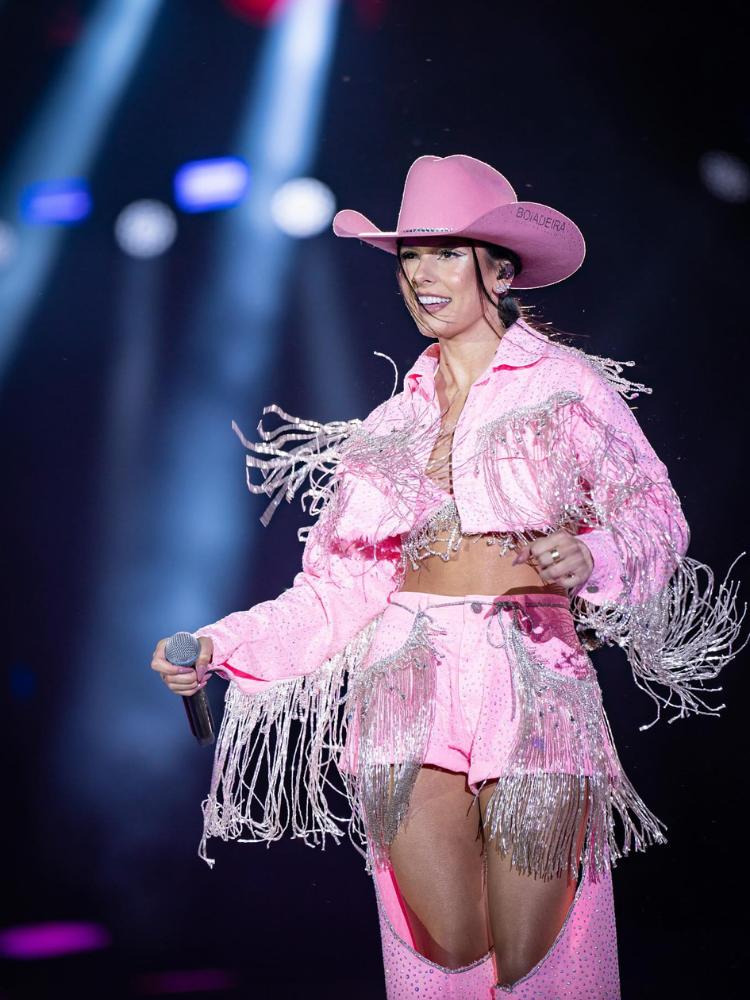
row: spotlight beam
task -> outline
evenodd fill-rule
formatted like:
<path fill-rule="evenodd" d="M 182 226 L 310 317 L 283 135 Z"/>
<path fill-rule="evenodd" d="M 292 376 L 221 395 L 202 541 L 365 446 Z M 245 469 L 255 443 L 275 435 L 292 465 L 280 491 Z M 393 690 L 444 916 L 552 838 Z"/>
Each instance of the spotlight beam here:
<path fill-rule="evenodd" d="M 10 159 L 8 167 L 0 179 L 0 216 L 12 220 L 17 217 L 17 200 L 22 188 L 36 180 L 83 176 L 89 172 L 115 108 L 122 96 L 163 0 L 102 0 L 91 16 L 82 37 Z M 0 386 L 11 361 L 25 322 L 34 306 L 58 253 L 65 230 L 51 227 L 23 229 L 15 262 L 0 277 Z"/>

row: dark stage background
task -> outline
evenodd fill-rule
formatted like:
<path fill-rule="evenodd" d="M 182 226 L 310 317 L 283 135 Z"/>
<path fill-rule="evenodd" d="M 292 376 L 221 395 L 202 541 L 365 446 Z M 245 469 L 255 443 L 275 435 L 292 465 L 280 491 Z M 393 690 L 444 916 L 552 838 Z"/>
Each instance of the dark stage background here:
<path fill-rule="evenodd" d="M 421 154 L 469 153 L 498 167 L 524 198 L 554 205 L 579 223 L 587 242 L 587 261 L 570 280 L 550 289 L 520 293 L 521 301 L 593 353 L 638 363 L 625 373 L 655 389 L 635 402 L 641 426 L 668 467 L 692 529 L 690 554 L 712 566 L 719 581 L 746 543 L 746 457 L 749 107 L 741 4 L 713 3 L 694 16 L 659 6 L 307 0 L 221 3 L 217 0 L 8 0 L 0 5 L 0 432 L 3 448 L 5 581 L 2 688 L 5 774 L 0 997 L 130 997 L 188 992 L 199 996 L 377 998 L 384 994 L 374 895 L 361 859 L 347 843 L 316 852 L 288 839 L 269 847 L 213 842 L 214 870 L 196 857 L 212 756 L 190 738 L 181 704 L 148 668 L 156 640 L 279 594 L 300 566 L 300 505 L 282 507 L 267 530 L 257 521 L 265 503 L 245 490 L 243 448 L 229 427 L 233 418 L 250 435 L 267 402 L 319 420 L 360 417 L 391 392 L 392 369 L 372 351 L 390 354 L 402 374 L 424 346 L 399 297 L 390 255 L 332 236 L 325 194 L 392 229 L 407 168 Z M 651 809 L 667 823 L 669 844 L 623 858 L 614 873 L 623 993 L 626 998 L 739 996 L 747 932 L 745 726 L 747 653 L 723 671 L 723 714 L 637 729 L 653 718 L 652 702 L 637 690 L 621 650 L 595 653 L 606 706 L 625 769 Z M 172 177 L 184 162 L 236 156 L 250 164 L 250 187 L 237 205 L 203 213 L 176 204 Z M 323 211 L 320 231 L 287 236 L 270 217 L 271 198 L 283 183 L 302 176 L 319 183 L 290 195 L 296 218 Z M 133 257 L 114 238 L 122 209 L 144 198 L 162 203 L 129 229 L 136 252 L 146 253 L 176 221 L 176 238 L 161 255 Z M 35 202 L 28 184 L 77 178 L 78 192 Z M 80 220 L 46 225 L 33 213 L 61 207 Z M 216 677 L 208 688 L 218 718 L 226 685 Z M 11 929 L 61 925 L 20 939 Z M 733 571 L 748 594 L 746 558 Z"/>

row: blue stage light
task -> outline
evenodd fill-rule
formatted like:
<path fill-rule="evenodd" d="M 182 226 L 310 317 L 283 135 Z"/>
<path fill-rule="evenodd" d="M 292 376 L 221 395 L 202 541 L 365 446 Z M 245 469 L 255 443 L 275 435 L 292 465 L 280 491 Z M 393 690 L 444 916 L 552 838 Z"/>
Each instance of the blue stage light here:
<path fill-rule="evenodd" d="M 245 195 L 249 182 L 249 169 L 247 163 L 239 157 L 224 157 L 187 162 L 176 172 L 174 180 L 174 197 L 176 203 L 183 211 L 193 213 L 224 208 L 237 204 Z"/>
<path fill-rule="evenodd" d="M 34 183 L 26 187 L 21 193 L 21 213 L 24 220 L 33 224 L 72 224 L 80 221 L 90 214 L 92 205 L 91 195 L 86 181 L 78 179 L 61 179 Z"/>

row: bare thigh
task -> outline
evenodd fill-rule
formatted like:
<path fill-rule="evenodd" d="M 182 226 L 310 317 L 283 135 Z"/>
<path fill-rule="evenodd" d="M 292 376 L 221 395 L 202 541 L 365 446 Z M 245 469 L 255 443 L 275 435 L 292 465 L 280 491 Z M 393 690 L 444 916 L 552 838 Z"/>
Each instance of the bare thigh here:
<path fill-rule="evenodd" d="M 483 841 L 481 831 L 479 807 L 467 786 L 467 775 L 428 765 L 421 768 L 411 796 L 407 815 L 391 847 L 390 855 L 394 873 L 405 907 L 416 950 L 429 959 L 448 968 L 459 968 L 484 956 L 491 949 L 484 880 Z"/>
<path fill-rule="evenodd" d="M 563 924 L 572 904 L 577 888 L 577 880 L 565 876 L 545 881 L 522 874 L 510 868 L 509 857 L 503 859 L 492 845 L 487 845 L 487 901 L 491 936 L 494 946 L 500 984 L 511 985 L 533 968 L 549 951 Z M 480 806 L 484 818 L 487 803 L 497 783 L 491 782 L 480 789 Z M 578 829 L 577 852 L 579 864 L 588 814 L 587 808 Z"/>

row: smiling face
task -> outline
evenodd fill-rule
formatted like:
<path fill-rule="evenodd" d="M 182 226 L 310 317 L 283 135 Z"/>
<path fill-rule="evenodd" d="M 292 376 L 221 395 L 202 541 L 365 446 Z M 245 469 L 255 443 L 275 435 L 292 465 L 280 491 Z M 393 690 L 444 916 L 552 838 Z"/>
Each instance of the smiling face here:
<path fill-rule="evenodd" d="M 478 287 L 472 243 L 464 239 L 418 237 L 403 240 L 399 252 L 401 266 L 398 272 L 399 284 L 407 306 L 421 333 L 430 338 L 452 339 L 458 335 L 501 336 L 504 332 L 496 307 L 498 296 L 493 288 L 503 270 L 503 261 L 493 260 L 484 246 L 474 245 L 484 285 L 490 298 Z"/>

